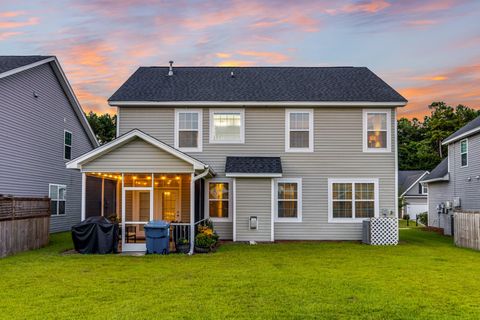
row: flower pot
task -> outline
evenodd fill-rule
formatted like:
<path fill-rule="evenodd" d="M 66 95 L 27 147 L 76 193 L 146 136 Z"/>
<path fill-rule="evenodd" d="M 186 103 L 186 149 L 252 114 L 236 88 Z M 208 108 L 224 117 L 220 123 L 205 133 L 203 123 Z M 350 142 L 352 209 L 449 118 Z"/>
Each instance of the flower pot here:
<path fill-rule="evenodd" d="M 189 253 L 190 249 L 190 245 L 188 244 L 177 244 L 176 247 L 177 252 L 180 253 L 186 254 Z"/>
<path fill-rule="evenodd" d="M 209 253 L 211 250 L 211 248 L 207 248 L 195 246 L 195 252 L 200 253 Z"/>

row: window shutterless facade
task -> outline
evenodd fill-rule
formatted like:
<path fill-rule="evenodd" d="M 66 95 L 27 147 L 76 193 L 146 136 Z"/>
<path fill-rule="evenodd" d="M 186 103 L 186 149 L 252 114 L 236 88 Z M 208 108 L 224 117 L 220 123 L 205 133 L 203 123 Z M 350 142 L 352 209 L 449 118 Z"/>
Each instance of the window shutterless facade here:
<path fill-rule="evenodd" d="M 391 111 L 389 110 L 363 109 L 363 152 L 391 152 Z"/>
<path fill-rule="evenodd" d="M 66 195 L 66 185 L 53 184 L 49 184 L 49 197 L 51 200 L 50 207 L 51 215 L 65 215 Z"/>
<path fill-rule="evenodd" d="M 379 213 L 378 179 L 328 179 L 328 220 L 331 224 L 336 222 L 343 223 L 360 222 L 366 218 L 374 217 L 378 217 Z"/>
<path fill-rule="evenodd" d="M 284 178 L 275 180 L 275 222 L 302 222 L 302 179 L 298 178 Z"/>
<path fill-rule="evenodd" d="M 313 143 L 313 118 L 314 114 L 313 109 L 286 109 L 285 118 L 285 152 L 313 152 L 314 148 Z"/>
<path fill-rule="evenodd" d="M 460 142 L 460 147 L 461 163 L 461 167 L 467 167 L 468 165 L 468 139 L 465 139 Z"/>
<path fill-rule="evenodd" d="M 227 179 L 215 179 L 206 182 L 206 189 L 207 197 L 206 206 L 207 206 L 206 210 L 208 213 L 209 218 L 213 221 L 232 221 L 231 210 L 232 203 L 231 199 L 232 193 L 232 185 L 231 180 Z"/>
<path fill-rule="evenodd" d="M 64 130 L 64 159 L 67 160 L 71 160 L 72 158 L 72 133 L 66 130 Z"/>
<path fill-rule="evenodd" d="M 245 128 L 244 109 L 210 109 L 210 133 L 209 142 L 211 143 L 224 144 L 245 143 Z"/>
<path fill-rule="evenodd" d="M 175 129 L 174 144 L 175 148 L 179 149 L 183 151 L 192 152 L 202 152 L 202 116 L 203 114 L 201 109 L 175 109 Z"/>

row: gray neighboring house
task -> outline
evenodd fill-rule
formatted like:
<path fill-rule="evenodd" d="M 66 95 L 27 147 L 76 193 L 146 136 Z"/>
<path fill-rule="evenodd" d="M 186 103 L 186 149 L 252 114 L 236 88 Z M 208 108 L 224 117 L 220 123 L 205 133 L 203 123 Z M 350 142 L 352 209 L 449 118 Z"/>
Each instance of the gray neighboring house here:
<path fill-rule="evenodd" d="M 428 203 L 427 199 L 428 191 L 428 187 L 420 182 L 430 172 L 423 170 L 402 170 L 398 172 L 398 184 L 399 197 L 404 197 L 406 204 L 402 209 L 401 216 L 408 214 L 411 220 L 415 220 L 417 215 L 428 211 Z"/>
<path fill-rule="evenodd" d="M 480 117 L 478 117 L 445 139 L 442 144 L 448 146 L 448 155 L 422 182 L 428 184 L 429 226 L 443 228 L 445 234 L 452 235 L 452 216 L 454 211 L 476 211 L 480 210 Z"/>
<path fill-rule="evenodd" d="M 70 160 L 98 146 L 96 139 L 56 57 L 52 56 L 0 56 L 0 194 L 6 195 L 43 197 L 48 196 L 52 198 L 51 207 L 52 211 L 50 232 L 66 231 L 74 224 L 80 222 L 81 184 L 81 174 L 65 168 L 65 164 Z"/>
<path fill-rule="evenodd" d="M 87 192 L 89 179 L 99 177 L 108 182 L 116 193 L 117 204 L 109 213 L 115 212 L 122 222 L 122 250 L 145 250 L 144 226 L 151 218 L 171 221 L 174 236 L 190 237 L 198 223 L 209 216 L 221 238 L 237 241 L 315 240 L 358 240 L 362 238 L 362 222 L 365 218 L 397 214 L 397 152 L 396 119 L 397 109 L 408 102 L 398 93 L 367 68 L 353 67 L 140 67 L 112 96 L 108 103 L 118 109 L 117 139 L 67 163 L 68 168 L 80 170 L 84 177 L 83 194 Z M 103 214 L 97 210 L 87 210 L 87 198 L 82 205 L 83 218 Z"/>

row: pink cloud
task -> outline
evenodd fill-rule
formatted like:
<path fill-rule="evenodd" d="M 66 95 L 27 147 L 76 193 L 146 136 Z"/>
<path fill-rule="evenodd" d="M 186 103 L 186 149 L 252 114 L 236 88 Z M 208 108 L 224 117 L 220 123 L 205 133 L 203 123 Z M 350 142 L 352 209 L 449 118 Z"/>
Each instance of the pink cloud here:
<path fill-rule="evenodd" d="M 9 12 L 0 12 L 0 18 L 10 18 L 20 16 L 25 14 L 25 11 L 11 11 Z"/>
<path fill-rule="evenodd" d="M 268 63 L 278 64 L 281 63 L 285 62 L 290 59 L 289 58 L 289 57 L 283 54 L 275 52 L 255 51 L 238 51 L 237 53 L 240 55 L 244 56 L 248 56 L 261 59 Z"/>
<path fill-rule="evenodd" d="M 12 37 L 22 34 L 24 33 L 21 32 L 0 32 L 0 41 L 5 40 Z"/>
<path fill-rule="evenodd" d="M 255 65 L 255 62 L 251 61 L 241 60 L 226 60 L 228 61 L 223 61 L 218 63 L 217 66 L 224 67 L 242 67 L 251 66 Z"/>
<path fill-rule="evenodd" d="M 25 21 L 0 21 L 0 29 L 5 29 L 20 28 L 22 27 L 35 25 L 39 23 L 40 19 L 36 17 L 32 17 Z"/>

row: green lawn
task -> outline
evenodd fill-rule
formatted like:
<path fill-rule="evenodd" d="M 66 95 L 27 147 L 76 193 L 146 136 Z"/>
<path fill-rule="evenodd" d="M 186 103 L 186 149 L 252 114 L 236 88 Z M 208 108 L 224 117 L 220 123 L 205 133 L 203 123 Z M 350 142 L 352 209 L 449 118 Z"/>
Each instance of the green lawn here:
<path fill-rule="evenodd" d="M 103 256 L 61 255 L 60 252 L 72 246 L 68 234 L 52 235 L 51 245 L 44 249 L 20 254 L 0 260 L 0 318 L 37 318 L 146 319 L 169 318 L 247 318 L 418 319 L 472 319 L 480 316 L 480 253 L 454 247 L 450 238 L 413 228 L 401 231 L 401 245 L 394 247 L 376 247 L 352 243 L 285 243 L 250 246 L 242 244 L 223 245 L 217 253 L 208 255 L 184 256 L 179 255 L 134 257 L 113 255 Z"/>

